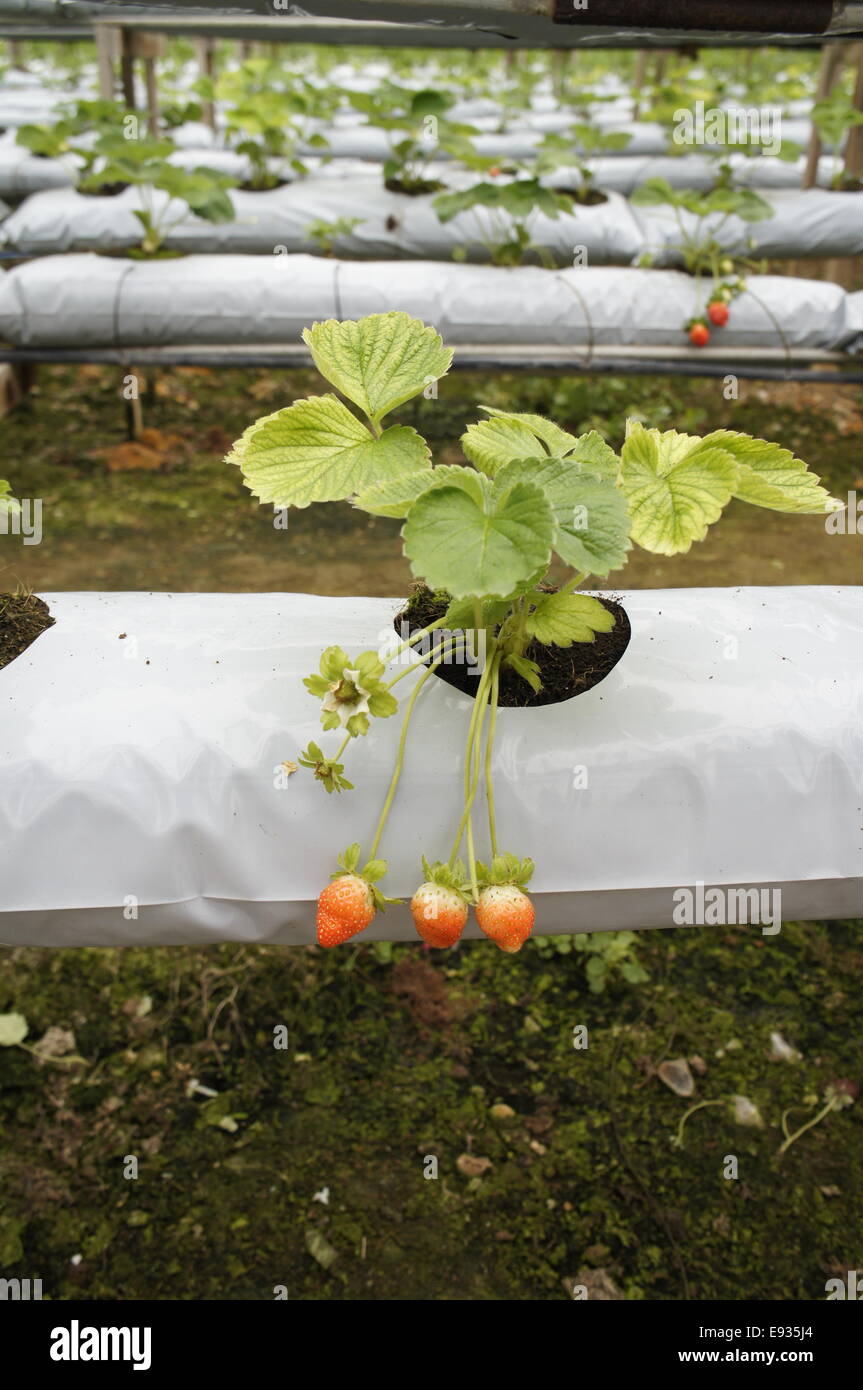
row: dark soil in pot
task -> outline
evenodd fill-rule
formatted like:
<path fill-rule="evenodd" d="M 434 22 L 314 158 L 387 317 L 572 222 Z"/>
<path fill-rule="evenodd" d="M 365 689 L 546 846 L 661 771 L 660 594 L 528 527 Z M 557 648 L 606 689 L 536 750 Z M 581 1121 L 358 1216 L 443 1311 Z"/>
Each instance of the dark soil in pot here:
<path fill-rule="evenodd" d="M 501 671 L 498 707 L 530 707 L 561 703 L 589 690 L 602 681 L 618 663 L 628 647 L 631 635 L 629 619 L 623 607 L 611 597 L 599 596 L 599 601 L 616 617 L 615 627 L 608 633 L 597 633 L 593 643 L 575 643 L 569 648 L 550 647 L 533 642 L 524 654 L 539 665 L 543 687 L 537 695 L 522 678 L 508 668 Z M 420 584 L 412 593 L 406 606 L 394 619 L 394 629 L 403 637 L 402 623 L 410 633 L 423 629 L 443 616 L 448 606 L 447 598 L 431 592 L 426 586 Z M 476 666 L 455 660 L 442 663 L 435 672 L 438 677 L 464 694 L 475 696 L 478 684 Z M 433 632 L 428 639 L 431 644 L 439 635 Z M 434 649 L 429 647 L 431 661 Z"/>
<path fill-rule="evenodd" d="M 569 188 L 558 187 L 551 190 L 557 194 L 571 200 L 574 206 L 592 206 L 604 204 L 608 201 L 607 195 L 596 188 L 592 188 L 583 193 Z"/>
<path fill-rule="evenodd" d="M 444 191 L 447 185 L 440 181 L 432 180 L 420 180 L 406 184 L 401 180 L 393 178 L 385 180 L 385 187 L 388 191 L 414 197 Z"/>
<path fill-rule="evenodd" d="M 29 594 L 0 594 L 0 669 L 8 665 L 24 652 L 46 629 L 54 624 L 55 620 L 50 614 L 47 604 L 37 596 Z"/>
<path fill-rule="evenodd" d="M 118 181 L 101 184 L 95 187 L 80 187 L 76 190 L 81 196 L 88 197 L 113 197 L 120 194 L 130 187 L 128 183 Z"/>
<path fill-rule="evenodd" d="M 242 182 L 237 186 L 240 191 L 255 193 L 266 192 L 271 192 L 288 185 L 292 181 L 282 178 L 277 178 L 263 186 L 250 180 Z"/>

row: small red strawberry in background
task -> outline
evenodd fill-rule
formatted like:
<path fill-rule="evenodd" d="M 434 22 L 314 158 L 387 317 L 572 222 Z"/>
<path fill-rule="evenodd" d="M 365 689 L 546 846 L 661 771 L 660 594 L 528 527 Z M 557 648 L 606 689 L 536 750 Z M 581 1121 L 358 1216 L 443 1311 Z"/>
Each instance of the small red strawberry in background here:
<path fill-rule="evenodd" d="M 460 937 L 468 917 L 468 890 L 463 863 L 458 859 L 452 867 L 438 861 L 431 865 L 423 856 L 422 861 L 425 880 L 414 894 L 410 904 L 411 913 L 418 933 L 429 946 L 442 949 L 453 946 Z"/>
<path fill-rule="evenodd" d="M 727 304 L 723 299 L 711 301 L 708 305 L 707 312 L 711 323 L 717 327 L 722 327 L 727 324 L 729 317 L 729 309 Z"/>
<path fill-rule="evenodd" d="M 534 924 L 535 910 L 524 889 L 532 876 L 534 865 L 531 859 L 521 861 L 515 855 L 505 854 L 494 858 L 490 869 L 478 863 L 478 879 L 481 889 L 476 908 L 477 921 L 482 931 L 503 950 L 508 953 L 518 952 L 531 933 Z"/>
<path fill-rule="evenodd" d="M 371 860 L 359 871 L 360 844 L 354 844 L 337 860 L 341 867 L 332 876 L 332 881 L 319 895 L 317 909 L 317 941 L 320 946 L 328 948 L 342 944 L 370 925 L 378 910 L 385 910 L 386 903 L 398 900 L 386 898 L 376 886 L 377 881 L 386 873 L 387 863 L 383 860 Z"/>
<path fill-rule="evenodd" d="M 706 346 L 710 338 L 710 332 L 707 324 L 703 318 L 692 320 L 688 326 L 688 332 L 690 340 L 695 346 L 700 347 Z"/>
<path fill-rule="evenodd" d="M 493 178 L 497 177 L 501 174 L 501 170 L 499 166 L 495 166 L 488 169 L 489 176 Z"/>

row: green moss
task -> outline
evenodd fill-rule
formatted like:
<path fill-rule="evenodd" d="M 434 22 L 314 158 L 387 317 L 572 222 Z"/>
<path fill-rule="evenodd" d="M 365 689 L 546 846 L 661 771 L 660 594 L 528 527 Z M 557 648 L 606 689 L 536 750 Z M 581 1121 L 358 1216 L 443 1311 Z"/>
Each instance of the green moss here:
<path fill-rule="evenodd" d="M 565 1297 L 564 1280 L 591 1266 L 604 1268 L 630 1299 L 818 1299 L 835 1267 L 859 1267 L 863 1169 L 857 1107 L 830 1116 L 778 1158 L 780 1115 L 836 1078 L 859 1075 L 860 923 L 788 924 L 770 941 L 745 929 L 684 929 L 641 934 L 636 948 L 651 982 L 589 993 L 580 953 L 554 955 L 531 944 L 510 959 L 477 942 L 432 959 L 420 947 L 396 946 L 385 964 L 372 946 L 331 954 L 309 949 L 230 947 L 205 950 L 13 951 L 5 956 L 0 1007 L 27 1015 L 31 1042 L 53 1024 L 72 1029 L 86 1065 L 45 1064 L 17 1047 L 0 1051 L 0 1122 L 2 1126 L 0 1249 L 4 1275 L 40 1276 L 52 1298 L 268 1299 L 283 1284 L 293 1299 L 554 1299 Z M 762 1111 L 765 1129 L 740 1128 L 724 1106 L 692 1115 L 679 1150 L 670 1141 L 687 1103 L 662 1086 L 653 1071 L 665 1058 L 696 1055 L 707 1063 L 696 1100 L 745 1094 Z M 769 1061 L 769 1034 L 776 1028 L 804 1054 L 795 1064 Z M 309 1253 L 316 1232 L 338 1255 L 328 1270 Z M 481 1177 L 462 1173 L 456 1161 L 466 1153 L 491 1160 Z M 590 1029 L 587 1051 L 574 1050 L 571 1029 L 580 1022 Z M 278 1024 L 289 1027 L 288 1051 L 272 1046 Z M 739 1160 L 736 1182 L 721 1175 L 728 1154 Z M 497 1120 L 490 1108 L 501 1101 L 517 1113 Z M 438 1178 L 422 1176 L 429 1155 L 438 1158 Z M 138 1159 L 138 1179 L 123 1177 L 130 1154 Z M 330 1203 L 312 1200 L 326 1186 Z"/>

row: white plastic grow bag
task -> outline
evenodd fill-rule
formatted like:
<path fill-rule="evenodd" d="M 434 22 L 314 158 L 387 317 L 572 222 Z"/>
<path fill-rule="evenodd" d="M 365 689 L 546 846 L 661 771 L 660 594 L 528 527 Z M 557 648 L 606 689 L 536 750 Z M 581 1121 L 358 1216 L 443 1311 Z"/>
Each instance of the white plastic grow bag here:
<path fill-rule="evenodd" d="M 147 200 L 171 229 L 165 247 L 190 252 L 227 251 L 271 254 L 278 245 L 292 252 L 317 250 L 308 228 L 317 220 L 333 224 L 349 209 L 360 224 L 335 238 L 335 254 L 359 258 L 396 256 L 451 260 L 458 248 L 466 248 L 469 260 L 488 260 L 482 237 L 499 238 L 514 226 L 508 214 L 475 208 L 443 224 L 434 210 L 432 194 L 414 197 L 386 191 L 377 175 L 367 173 L 356 176 L 307 178 L 269 192 L 230 191 L 236 217 L 231 223 L 212 224 L 186 213 L 179 202 L 168 208 L 168 195 L 151 190 Z M 140 190 L 130 188 L 116 196 L 92 197 L 67 189 L 43 192 L 26 200 L 3 226 L 0 242 L 24 255 L 84 249 L 115 250 L 138 245 L 142 230 L 134 210 L 143 206 Z M 626 263 L 636 258 L 644 240 L 635 213 L 621 196 L 611 193 L 604 203 L 577 209 L 553 219 L 538 213 L 529 221 L 532 241 L 549 252 L 558 264 L 572 264 L 575 246 L 584 246 L 589 264 Z"/>
<path fill-rule="evenodd" d="M 593 347 L 641 344 L 647 346 L 682 345 L 685 325 L 700 307 L 694 279 L 678 271 L 591 267 L 555 271 L 532 267 L 506 268 L 422 261 L 341 261 L 303 255 L 246 256 L 208 255 L 149 262 L 90 254 L 50 256 L 17 266 L 0 283 L 0 338 L 22 346 L 130 347 L 191 344 L 218 345 L 298 342 L 303 327 L 325 318 L 353 319 L 398 308 L 435 326 L 449 344 L 501 344 Z M 724 347 L 856 349 L 863 341 L 863 292 L 852 296 L 830 282 L 753 275 L 723 334 Z"/>
<path fill-rule="evenodd" d="M 319 249 L 307 232 L 315 220 L 335 224 L 348 206 L 359 225 L 334 237 L 334 254 L 351 258 L 399 256 L 447 260 L 464 248 L 470 261 L 488 260 L 482 237 L 493 239 L 513 223 L 506 213 L 476 208 L 442 224 L 434 209 L 434 194 L 412 197 L 383 189 L 379 176 L 343 163 L 335 173 L 324 169 L 284 187 L 264 192 L 231 191 L 236 216 L 231 223 L 210 224 L 184 212 L 177 202 L 163 220 L 172 227 L 164 245 L 185 252 L 225 251 L 269 254 L 279 245 L 294 253 Z M 849 256 L 863 253 L 863 194 L 812 189 L 804 191 L 766 190 L 775 216 L 757 224 L 713 214 L 702 225 L 729 252 L 775 258 L 798 256 Z M 558 264 L 572 264 L 577 246 L 588 265 L 632 264 L 648 252 L 657 266 L 681 265 L 683 239 L 677 218 L 671 208 L 635 206 L 613 191 L 605 203 L 575 208 L 552 219 L 538 213 L 529 222 L 532 243 L 547 250 Z M 131 188 L 116 196 L 90 197 L 66 188 L 31 195 L 7 220 L 0 236 L 2 244 L 26 256 L 73 250 L 121 250 L 138 244 L 142 231 L 134 210 L 143 206 L 140 191 Z M 161 216 L 169 201 L 166 194 L 150 191 L 149 201 Z M 698 219 L 684 211 L 678 215 L 690 234 L 698 234 Z M 470 186 L 470 177 L 453 171 L 448 177 L 450 187 Z"/>
<path fill-rule="evenodd" d="M 851 256 L 863 254 L 863 194 L 813 189 L 804 190 L 765 190 L 766 199 L 774 209 L 773 216 L 761 222 L 747 223 L 735 216 L 725 218 L 717 214 L 702 219 L 702 234 L 711 234 L 727 252 L 761 258 Z M 676 265 L 682 262 L 682 236 L 677 217 L 672 209 L 663 207 L 635 206 L 633 211 L 640 225 L 643 252 L 649 252 L 658 265 Z M 699 235 L 699 219 L 684 211 L 679 211 L 680 220 L 690 235 Z"/>
<path fill-rule="evenodd" d="M 279 766 L 321 735 L 317 705 L 301 684 L 328 642 L 353 651 L 378 646 L 390 631 L 398 600 L 280 595 L 89 594 L 47 595 L 56 623 L 0 675 L 0 942 L 9 945 L 153 945 L 231 941 L 305 942 L 313 938 L 314 902 L 345 845 L 368 841 L 389 781 L 401 719 L 378 720 L 346 757 L 355 791 L 329 797 L 305 769 L 286 778 Z M 863 916 L 863 863 L 859 809 L 863 795 L 863 591 L 857 588 L 650 590 L 623 595 L 633 635 L 621 662 L 598 687 L 562 705 L 499 712 L 494 770 L 500 844 L 534 859 L 538 933 L 672 925 L 675 890 L 703 885 L 779 888 L 784 918 Z M 387 891 L 408 897 L 419 880 L 419 854 L 446 858 L 461 805 L 461 758 L 471 701 L 432 677 L 420 697 L 395 810 L 381 848 L 390 862 Z M 402 906 L 377 919 L 365 938 L 417 939 Z M 409 674 L 398 688 L 403 699 L 417 677 Z"/>

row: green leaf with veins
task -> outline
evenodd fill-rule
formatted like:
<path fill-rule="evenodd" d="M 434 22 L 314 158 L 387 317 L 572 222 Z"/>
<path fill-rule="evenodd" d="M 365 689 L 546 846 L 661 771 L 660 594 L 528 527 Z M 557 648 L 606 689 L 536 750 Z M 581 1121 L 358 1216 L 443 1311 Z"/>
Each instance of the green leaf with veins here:
<path fill-rule="evenodd" d="M 624 564 L 630 547 L 630 519 L 625 498 L 612 483 L 588 473 L 575 457 L 565 459 L 549 458 L 512 461 L 497 474 L 496 483 L 531 482 L 542 488 L 552 507 L 557 527 L 553 550 L 570 566 L 602 576 Z"/>
<path fill-rule="evenodd" d="M 318 371 L 375 423 L 397 406 L 417 395 L 428 385 L 443 376 L 452 364 L 452 350 L 445 348 L 440 337 L 434 329 L 402 312 L 369 315 L 358 321 L 327 320 L 303 331 L 303 338 L 309 347 Z"/>
<path fill-rule="evenodd" d="M 468 427 L 461 439 L 462 448 L 466 456 L 485 473 L 492 477 L 509 461 L 535 457 L 543 458 L 552 453 L 561 456 L 577 444 L 577 439 L 542 417 L 492 410 L 491 418 L 474 423 Z"/>
<path fill-rule="evenodd" d="M 414 573 L 423 578 L 431 589 L 444 589 L 454 598 L 473 596 L 504 597 L 511 594 L 518 584 L 549 563 L 555 526 L 551 507 L 540 488 L 526 482 L 502 489 L 490 486 L 479 474 L 474 474 L 480 490 L 450 485 L 430 489 L 413 506 L 403 529 L 404 547 Z"/>
<path fill-rule="evenodd" d="M 310 503 L 343 499 L 370 486 L 379 479 L 413 473 L 425 467 L 430 457 L 427 443 L 409 426 L 393 426 L 376 438 L 334 395 L 307 398 L 261 419 L 247 429 L 226 459 L 240 466 L 247 486 L 259 500 L 281 506 L 307 507 Z"/>
<path fill-rule="evenodd" d="M 597 599 L 589 595 L 573 593 L 554 593 L 541 596 L 526 621 L 527 633 L 542 643 L 567 648 L 574 642 L 593 643 L 597 632 L 607 632 L 612 630 L 615 624 L 614 615 Z"/>
<path fill-rule="evenodd" d="M 733 494 L 736 498 L 758 506 L 789 513 L 821 514 L 840 509 L 844 505 L 820 485 L 818 476 L 810 471 L 804 462 L 779 445 L 743 434 L 725 430 L 717 430 L 704 438 L 704 444 L 718 445 L 735 459 L 739 470 L 738 481 Z"/>
<path fill-rule="evenodd" d="M 400 518 L 405 517 L 418 497 L 431 487 L 447 482 L 461 483 L 461 475 L 468 472 L 476 476 L 473 470 L 468 470 L 458 465 L 439 465 L 433 469 L 429 467 L 399 477 L 384 479 L 363 490 L 354 500 L 354 506 L 373 515 Z"/>
<path fill-rule="evenodd" d="M 620 469 L 620 458 L 597 431 L 591 431 L 577 438 L 574 448 L 567 452 L 567 458 L 572 458 L 583 464 L 586 470 L 613 482 L 617 480 Z"/>
<path fill-rule="evenodd" d="M 668 555 L 687 552 L 693 541 L 703 539 L 710 524 L 716 521 L 738 486 L 739 470 L 732 456 L 722 448 L 674 430 L 663 432 L 632 423 L 622 450 L 621 486 L 629 504 L 632 539 L 652 553 Z"/>

